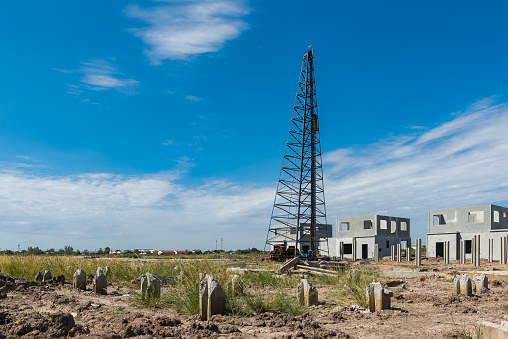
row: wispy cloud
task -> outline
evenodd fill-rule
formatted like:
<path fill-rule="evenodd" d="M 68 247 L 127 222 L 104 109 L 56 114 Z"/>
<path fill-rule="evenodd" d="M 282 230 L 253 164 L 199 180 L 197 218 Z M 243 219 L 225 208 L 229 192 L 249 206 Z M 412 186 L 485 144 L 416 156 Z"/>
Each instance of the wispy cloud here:
<path fill-rule="evenodd" d="M 89 60 L 90 61 L 80 63 L 79 69 L 75 70 L 70 70 L 54 69 L 60 72 L 79 75 L 79 83 L 68 85 L 70 89 L 67 93 L 77 95 L 81 94 L 83 89 L 96 90 L 107 90 L 112 89 L 120 91 L 128 91 L 138 84 L 137 80 L 127 78 L 114 67 L 110 61 L 99 59 Z"/>
<path fill-rule="evenodd" d="M 237 38 L 248 26 L 242 18 L 250 12 L 244 0 L 217 0 L 195 1 L 164 1 L 168 3 L 147 8 L 142 8 L 138 5 L 128 6 L 125 11 L 128 16 L 142 20 L 147 23 L 148 27 L 132 29 L 133 33 L 144 41 L 149 47 L 145 52 L 153 64 L 160 64 L 163 59 L 186 59 L 191 56 L 220 50 L 227 41 Z"/>
<path fill-rule="evenodd" d="M 69 244 L 82 249 L 108 246 L 116 248 L 142 247 L 171 248 L 213 248 L 216 239 L 224 236 L 226 248 L 263 247 L 275 191 L 275 183 L 267 183 L 261 186 L 248 183 L 235 183 L 211 178 L 202 184 L 181 184 L 181 177 L 191 163 L 191 158 L 183 157 L 178 159 L 183 172 L 140 176 L 129 176 L 109 174 L 86 174 L 70 176 L 46 176 L 24 168 L 8 169 L 0 167 L 0 227 L 2 231 L 0 247 L 5 248 L 15 243 L 54 247 Z M 415 131 L 365 146 L 340 149 L 324 154 L 326 200 L 329 223 L 340 217 L 358 216 L 376 213 L 407 216 L 412 219 L 412 237 L 423 237 L 427 228 L 427 209 L 491 203 L 508 200 L 508 134 L 504 131 L 508 123 L 508 103 L 474 105 L 447 122 L 430 129 Z"/>
<path fill-rule="evenodd" d="M 192 95 L 188 95 L 184 98 L 189 101 L 193 101 L 197 102 L 203 100 L 201 99 L 203 98 Z"/>

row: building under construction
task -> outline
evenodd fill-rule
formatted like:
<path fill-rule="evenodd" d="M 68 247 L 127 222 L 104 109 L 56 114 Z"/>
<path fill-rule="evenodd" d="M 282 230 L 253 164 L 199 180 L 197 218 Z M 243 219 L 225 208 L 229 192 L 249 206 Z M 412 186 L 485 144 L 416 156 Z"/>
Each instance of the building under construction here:
<path fill-rule="evenodd" d="M 304 54 L 285 152 L 281 169 L 266 242 L 270 249 L 279 248 L 292 249 L 288 256 L 300 254 L 304 256 L 323 255 L 328 255 L 328 240 L 332 235 L 332 226 L 327 223 L 324 192 L 318 114 L 314 73 L 314 59 L 312 45 Z"/>

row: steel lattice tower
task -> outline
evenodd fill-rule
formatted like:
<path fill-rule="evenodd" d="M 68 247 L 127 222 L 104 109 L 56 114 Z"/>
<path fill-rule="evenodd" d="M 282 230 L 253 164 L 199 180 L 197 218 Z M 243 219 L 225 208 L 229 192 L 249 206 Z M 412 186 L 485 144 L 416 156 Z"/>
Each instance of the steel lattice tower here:
<path fill-rule="evenodd" d="M 330 232 L 332 227 L 327 226 L 324 191 L 321 153 L 313 59 L 313 50 L 311 45 L 304 54 L 297 91 L 287 142 L 278 184 L 266 244 L 285 243 L 296 246 L 299 251 L 312 250 L 314 254 L 328 254 L 328 236 L 327 227 Z"/>

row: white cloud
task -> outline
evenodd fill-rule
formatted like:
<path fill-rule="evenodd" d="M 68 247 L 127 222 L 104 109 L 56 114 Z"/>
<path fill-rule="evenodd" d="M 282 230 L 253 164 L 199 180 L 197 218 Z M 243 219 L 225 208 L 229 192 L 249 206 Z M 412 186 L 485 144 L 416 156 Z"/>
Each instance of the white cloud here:
<path fill-rule="evenodd" d="M 202 100 L 202 98 L 196 96 L 190 95 L 188 95 L 184 98 L 187 100 L 191 101 L 195 101 L 197 102 Z"/>
<path fill-rule="evenodd" d="M 220 50 L 227 41 L 237 38 L 248 26 L 242 19 L 249 11 L 244 0 L 219 0 L 199 1 L 165 1 L 169 4 L 160 5 L 147 8 L 142 8 L 138 5 L 126 7 L 126 14 L 131 17 L 140 19 L 149 25 L 143 28 L 132 29 L 133 33 L 144 41 L 150 47 L 145 52 L 153 64 L 160 64 L 163 59 L 186 59 L 191 56 Z"/>
<path fill-rule="evenodd" d="M 275 182 L 260 186 L 211 179 L 200 185 L 184 185 L 179 183 L 181 173 L 162 173 L 157 175 L 131 176 L 108 174 L 86 174 L 71 176 L 45 176 L 22 167 L 8 168 L 0 166 L 0 228 L 2 232 L 0 247 L 5 248 L 20 243 L 24 246 L 61 247 L 68 244 L 81 249 L 93 249 L 106 246 L 114 248 L 149 247 L 169 249 L 215 248 L 215 239 L 224 238 L 226 248 L 262 247 L 266 236 L 275 190 Z M 365 146 L 334 150 L 324 155 L 325 187 L 329 223 L 340 217 L 358 216 L 376 213 L 411 217 L 413 238 L 424 237 L 427 227 L 427 209 L 485 204 L 508 200 L 508 134 L 504 131 L 508 123 L 508 104 L 491 104 L 483 107 L 474 106 L 445 123 L 428 130 L 421 130 Z M 177 159 L 184 165 L 191 165 L 189 157 Z"/>
<path fill-rule="evenodd" d="M 117 69 L 112 66 L 110 62 L 103 60 L 92 60 L 88 62 L 81 63 L 80 71 L 82 75 L 80 81 L 90 87 L 88 88 L 95 90 L 118 89 L 130 88 L 139 82 L 135 80 L 122 78 Z"/>
<path fill-rule="evenodd" d="M 105 90 L 114 89 L 120 91 L 128 91 L 138 84 L 138 81 L 126 78 L 114 67 L 110 61 L 99 59 L 89 60 L 90 61 L 80 63 L 80 66 L 78 70 L 70 70 L 54 69 L 57 71 L 69 74 L 77 74 L 79 77 L 79 84 L 71 84 L 67 85 L 72 89 L 67 93 L 71 94 L 78 95 L 82 94 L 82 89 L 97 90 Z M 87 102 L 92 102 L 88 100 Z"/>
<path fill-rule="evenodd" d="M 327 153 L 324 157 L 327 209 L 335 217 L 346 217 L 382 213 L 413 217 L 413 233 L 421 237 L 425 234 L 427 223 L 427 210 L 432 209 L 494 203 L 494 202 L 508 200 L 508 157 L 508 134 L 503 131 L 508 124 L 508 104 L 487 104 L 482 105 L 476 104 L 450 121 L 418 134 L 402 135 L 388 142 L 381 141 L 366 147 L 342 149 Z"/>

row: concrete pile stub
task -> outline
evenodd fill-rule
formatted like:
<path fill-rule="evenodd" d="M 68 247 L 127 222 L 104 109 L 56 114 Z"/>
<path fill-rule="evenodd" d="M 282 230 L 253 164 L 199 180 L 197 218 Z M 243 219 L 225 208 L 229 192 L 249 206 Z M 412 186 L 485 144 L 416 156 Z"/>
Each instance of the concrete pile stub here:
<path fill-rule="evenodd" d="M 104 275 L 105 274 L 107 278 L 110 278 L 112 273 L 110 267 L 108 266 L 106 266 L 104 271 Z"/>
<path fill-rule="evenodd" d="M 392 291 L 384 288 L 379 282 L 374 281 L 367 286 L 366 290 L 366 294 L 367 306 L 371 312 L 380 311 L 384 309 L 389 309 L 391 306 L 391 298 L 393 295 Z"/>
<path fill-rule="evenodd" d="M 465 242 L 466 241 L 462 240 L 460 242 L 460 264 L 464 264 L 466 263 L 465 252 Z"/>
<path fill-rule="evenodd" d="M 45 270 L 44 274 L 43 275 L 42 282 L 48 282 L 52 280 L 52 276 L 50 271 L 49 270 Z"/>
<path fill-rule="evenodd" d="M 226 307 L 226 299 L 225 292 L 217 281 L 210 275 L 206 275 L 204 279 L 200 282 L 199 291 L 199 295 L 200 315 L 202 320 L 209 320 L 213 315 L 218 314 L 224 314 Z"/>
<path fill-rule="evenodd" d="M 412 257 L 411 252 L 411 239 L 409 239 L 406 244 L 406 260 L 407 262 L 411 261 Z"/>
<path fill-rule="evenodd" d="M 482 290 L 483 289 L 488 289 L 488 280 L 487 276 L 483 273 L 479 275 L 477 275 L 475 274 L 472 281 L 472 291 L 476 293 Z"/>
<path fill-rule="evenodd" d="M 97 275 L 93 278 L 92 285 L 92 289 L 94 293 L 106 295 L 107 293 L 107 277 L 103 274 L 103 270 L 99 267 L 97 270 Z"/>
<path fill-rule="evenodd" d="M 395 261 L 396 254 L 395 253 L 396 249 L 395 251 L 395 245 L 391 245 L 391 261 Z"/>
<path fill-rule="evenodd" d="M 302 306 L 306 306 L 317 305 L 318 303 L 318 292 L 316 288 L 306 279 L 301 279 L 301 280 L 298 285 L 297 290 L 297 295 L 299 303 Z"/>
<path fill-rule="evenodd" d="M 500 256 L 501 254 L 500 263 L 503 264 L 507 264 L 508 256 L 507 250 L 508 244 L 508 236 L 504 236 L 506 237 L 501 237 L 501 251 Z"/>
<path fill-rule="evenodd" d="M 34 278 L 34 281 L 38 282 L 42 282 L 43 278 L 43 274 L 42 276 L 41 272 L 37 272 L 37 273 Z"/>
<path fill-rule="evenodd" d="M 401 248 L 401 244 L 397 244 L 397 262 L 401 262 L 402 261 L 402 257 L 401 252 L 402 254 Z"/>
<path fill-rule="evenodd" d="M 416 239 L 415 259 L 415 265 L 417 266 L 421 266 L 421 239 Z"/>
<path fill-rule="evenodd" d="M 379 246 L 376 242 L 376 244 L 374 244 L 374 260 L 375 262 L 379 262 Z"/>
<path fill-rule="evenodd" d="M 79 269 L 74 273 L 73 278 L 73 288 L 77 289 L 86 290 L 86 280 L 87 282 L 86 274 L 83 270 Z"/>
<path fill-rule="evenodd" d="M 454 286 L 454 294 L 458 295 L 471 296 L 472 294 L 472 284 L 469 275 L 465 274 L 463 275 L 458 275 L 454 278 L 453 282 Z"/>
<path fill-rule="evenodd" d="M 244 289 L 243 283 L 239 275 L 234 275 L 230 277 L 229 282 L 231 291 L 233 295 L 242 294 L 243 292 L 243 287 Z"/>
<path fill-rule="evenodd" d="M 450 258 L 450 243 L 451 242 L 447 241 L 445 242 L 444 243 L 444 264 L 449 264 Z"/>
<path fill-rule="evenodd" d="M 147 272 L 147 273 L 142 275 L 141 278 L 141 292 L 142 298 L 160 298 L 161 284 L 161 280 L 156 277 L 151 274 L 152 273 Z"/>
<path fill-rule="evenodd" d="M 475 235 L 472 240 L 472 248 L 471 263 L 476 267 L 480 267 L 480 235 Z"/>

